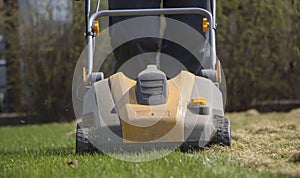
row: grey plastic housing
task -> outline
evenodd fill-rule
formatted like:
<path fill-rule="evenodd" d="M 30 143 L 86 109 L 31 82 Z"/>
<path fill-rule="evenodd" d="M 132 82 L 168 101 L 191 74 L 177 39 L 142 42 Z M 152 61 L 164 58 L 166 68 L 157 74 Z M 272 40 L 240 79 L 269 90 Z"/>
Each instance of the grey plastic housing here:
<path fill-rule="evenodd" d="M 148 65 L 146 70 L 143 71 L 139 73 L 137 80 L 136 93 L 137 101 L 139 104 L 146 105 L 155 105 L 164 104 L 167 102 L 168 94 L 168 88 L 166 75 L 162 71 L 158 70 L 156 66 L 154 65 Z"/>
<path fill-rule="evenodd" d="M 88 75 L 88 81 L 92 83 L 94 83 L 103 79 L 104 79 L 104 73 L 102 72 L 94 72 Z"/>
<path fill-rule="evenodd" d="M 217 78 L 217 74 L 216 70 L 208 69 L 204 69 L 200 71 L 200 76 L 204 77 L 211 80 L 213 82 L 218 82 Z"/>

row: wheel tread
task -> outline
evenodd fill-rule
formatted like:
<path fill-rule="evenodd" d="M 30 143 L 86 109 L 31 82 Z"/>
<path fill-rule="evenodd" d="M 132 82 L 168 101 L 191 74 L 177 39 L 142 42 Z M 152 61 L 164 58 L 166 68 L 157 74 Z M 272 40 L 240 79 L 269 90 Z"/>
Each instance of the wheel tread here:
<path fill-rule="evenodd" d="M 227 118 L 223 118 L 223 117 L 221 118 L 217 118 L 217 134 L 216 132 L 217 140 L 217 144 L 219 144 L 223 146 L 231 146 L 231 133 L 230 120 Z"/>

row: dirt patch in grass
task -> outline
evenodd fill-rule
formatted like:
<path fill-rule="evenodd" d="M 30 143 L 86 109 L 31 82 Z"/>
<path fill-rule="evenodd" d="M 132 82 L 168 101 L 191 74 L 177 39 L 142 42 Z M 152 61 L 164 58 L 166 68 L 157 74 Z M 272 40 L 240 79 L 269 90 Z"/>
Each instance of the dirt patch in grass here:
<path fill-rule="evenodd" d="M 300 113 L 293 111 L 288 113 L 249 114 L 248 112 L 242 113 L 235 113 L 227 114 L 227 117 L 231 118 L 232 128 L 232 137 L 233 141 L 231 149 L 217 146 L 211 150 L 218 150 L 226 153 L 234 160 L 239 162 L 242 166 L 247 166 L 261 170 L 266 170 L 286 176 L 291 177 L 300 177 Z"/>

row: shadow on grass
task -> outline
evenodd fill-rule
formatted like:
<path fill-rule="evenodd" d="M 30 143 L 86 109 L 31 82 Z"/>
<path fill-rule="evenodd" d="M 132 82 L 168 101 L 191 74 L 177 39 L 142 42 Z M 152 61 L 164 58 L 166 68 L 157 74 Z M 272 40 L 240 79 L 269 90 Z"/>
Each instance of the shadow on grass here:
<path fill-rule="evenodd" d="M 75 151 L 74 147 L 58 147 L 56 148 L 37 148 L 33 149 L 15 150 L 0 150 L 0 155 L 3 156 L 12 157 L 21 155 L 24 156 L 35 156 L 39 157 L 48 156 L 66 156 L 75 155 Z"/>

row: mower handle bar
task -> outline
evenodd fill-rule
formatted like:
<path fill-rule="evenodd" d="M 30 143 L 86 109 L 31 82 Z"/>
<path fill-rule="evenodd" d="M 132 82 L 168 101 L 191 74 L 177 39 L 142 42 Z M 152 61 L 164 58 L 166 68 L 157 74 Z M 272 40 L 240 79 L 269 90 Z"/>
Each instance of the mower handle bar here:
<path fill-rule="evenodd" d="M 161 9 L 135 9 L 115 10 L 106 10 L 100 11 L 92 15 L 89 20 L 89 27 L 93 27 L 93 23 L 96 18 L 100 17 L 111 16 L 109 17 L 118 16 L 140 16 L 159 15 L 172 15 L 191 14 L 196 14 L 205 15 L 208 19 L 212 27 L 215 27 L 215 23 L 214 23 L 212 14 L 207 10 L 202 8 L 163 8 Z"/>
<path fill-rule="evenodd" d="M 207 17 L 209 23 L 210 23 L 209 27 L 211 30 L 210 37 L 212 42 L 212 46 L 211 50 L 212 54 L 212 59 L 213 69 L 216 63 L 216 58 L 215 54 L 216 50 L 215 43 L 215 34 L 214 29 L 216 29 L 215 17 L 207 10 L 202 8 L 162 8 L 160 9 L 137 9 L 115 10 L 105 10 L 94 13 L 88 20 L 86 32 L 87 39 L 88 45 L 88 79 L 91 74 L 92 74 L 93 66 L 93 53 L 94 55 L 93 46 L 93 36 L 94 38 L 93 30 L 94 22 L 96 18 L 108 16 L 140 16 L 161 15 L 171 15 L 196 14 L 203 15 Z"/>

